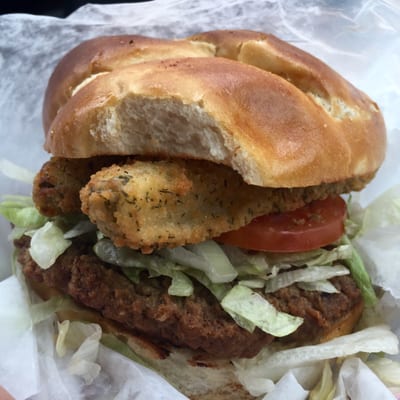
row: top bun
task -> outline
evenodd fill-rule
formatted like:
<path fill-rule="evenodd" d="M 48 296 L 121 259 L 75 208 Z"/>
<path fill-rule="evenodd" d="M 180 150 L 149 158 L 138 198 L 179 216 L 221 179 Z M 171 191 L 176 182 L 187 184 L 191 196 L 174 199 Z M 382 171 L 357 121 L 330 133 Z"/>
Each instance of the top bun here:
<path fill-rule="evenodd" d="M 43 125 L 46 133 L 58 111 L 70 98 L 80 85 L 91 80 L 99 74 L 106 73 L 118 68 L 150 60 L 183 57 L 215 57 L 215 46 L 206 42 L 181 40 L 171 40 L 151 38 L 137 35 L 120 35 L 114 36 L 98 37 L 94 39 L 85 41 L 68 52 L 60 61 L 56 67 L 49 81 L 45 96 L 43 108 Z"/>
<path fill-rule="evenodd" d="M 166 41 L 139 37 L 132 45 L 141 47 L 134 52 L 128 45 L 131 39 L 101 38 L 86 42 L 67 54 L 56 69 L 50 81 L 44 104 L 44 124 L 46 131 L 46 150 L 59 157 L 82 158 L 108 154 L 141 155 L 203 159 L 227 165 L 239 172 L 247 183 L 268 187 L 302 187 L 373 175 L 384 158 L 386 140 L 384 123 L 377 104 L 318 59 L 272 36 L 250 31 L 215 31 L 192 36 L 186 40 Z"/>

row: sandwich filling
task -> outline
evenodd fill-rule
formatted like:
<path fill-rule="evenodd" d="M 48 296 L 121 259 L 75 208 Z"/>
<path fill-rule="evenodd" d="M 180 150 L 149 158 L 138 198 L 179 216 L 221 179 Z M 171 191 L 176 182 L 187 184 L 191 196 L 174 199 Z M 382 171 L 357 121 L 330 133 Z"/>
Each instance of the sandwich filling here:
<path fill-rule="evenodd" d="M 124 157 L 100 157 L 91 159 L 67 159 L 53 158 L 42 167 L 34 182 L 33 198 L 43 220 L 32 227 L 26 220 L 15 245 L 20 249 L 19 259 L 28 280 L 44 284 L 72 297 L 79 304 L 96 310 L 103 316 L 138 334 L 143 335 L 166 347 L 172 345 L 223 358 L 253 357 L 266 345 L 275 340 L 292 345 L 321 342 L 346 321 L 351 320 L 341 333 L 349 332 L 362 313 L 364 302 L 373 302 L 374 295 L 369 279 L 344 233 L 345 204 L 336 194 L 364 187 L 364 178 L 351 179 L 338 183 L 302 188 L 282 189 L 264 188 L 246 184 L 237 173 L 226 167 L 202 161 L 168 160 L 134 160 Z M 273 231 L 261 237 L 250 228 L 261 220 L 292 215 L 295 222 L 294 236 L 283 237 L 281 232 Z M 336 210 L 333 227 L 322 210 Z M 329 236 L 319 229 L 310 235 L 314 227 L 328 225 Z"/>

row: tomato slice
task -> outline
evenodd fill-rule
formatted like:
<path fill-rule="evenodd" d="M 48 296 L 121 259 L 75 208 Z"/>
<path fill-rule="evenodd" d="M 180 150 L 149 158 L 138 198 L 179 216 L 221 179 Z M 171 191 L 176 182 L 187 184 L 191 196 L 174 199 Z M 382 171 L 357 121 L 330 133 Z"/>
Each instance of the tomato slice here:
<path fill-rule="evenodd" d="M 321 200 L 314 201 L 299 209 L 289 212 L 278 214 L 272 214 L 263 216 L 256 218 L 247 225 L 236 230 L 225 233 L 215 239 L 219 242 L 232 245 L 246 249 L 262 251 L 277 252 L 294 252 L 312 250 L 330 244 L 339 238 L 344 232 L 344 223 L 346 215 L 346 205 L 344 201 L 341 197 L 337 196 Z"/>

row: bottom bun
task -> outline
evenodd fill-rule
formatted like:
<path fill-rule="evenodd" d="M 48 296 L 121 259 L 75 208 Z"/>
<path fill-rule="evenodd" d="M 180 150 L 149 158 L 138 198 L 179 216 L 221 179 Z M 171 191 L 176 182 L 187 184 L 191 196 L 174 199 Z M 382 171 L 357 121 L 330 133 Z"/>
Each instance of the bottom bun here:
<path fill-rule="evenodd" d="M 111 334 L 129 346 L 131 350 L 162 376 L 179 391 L 192 400 L 255 400 L 240 383 L 235 374 L 235 369 L 230 360 L 218 359 L 211 359 L 202 353 L 197 354 L 192 351 L 157 344 L 141 336 L 129 331 L 119 324 L 103 317 L 97 312 L 79 305 L 79 309 L 57 311 L 57 317 L 60 322 L 66 320 L 96 323 L 102 327 L 103 332 Z M 52 297 L 65 295 L 59 291 L 32 280 L 26 278 L 28 285 L 45 301 Z"/>
<path fill-rule="evenodd" d="M 129 331 L 119 324 L 103 317 L 99 313 L 88 308 L 79 306 L 79 308 L 57 312 L 57 316 L 60 321 L 67 320 L 72 320 L 99 324 L 102 328 L 103 332 L 111 334 L 128 345 L 131 350 L 161 375 L 178 390 L 192 400 L 250 400 L 255 399 L 239 382 L 235 373 L 235 368 L 230 360 L 224 359 L 213 359 L 203 354 L 166 345 L 157 344 L 141 336 Z M 352 332 L 362 313 L 363 307 L 362 301 L 346 315 L 335 323 L 329 333 L 319 339 L 320 343 Z M 29 285 L 44 301 L 56 296 L 66 296 L 54 288 L 49 288 L 42 284 L 26 278 Z"/>

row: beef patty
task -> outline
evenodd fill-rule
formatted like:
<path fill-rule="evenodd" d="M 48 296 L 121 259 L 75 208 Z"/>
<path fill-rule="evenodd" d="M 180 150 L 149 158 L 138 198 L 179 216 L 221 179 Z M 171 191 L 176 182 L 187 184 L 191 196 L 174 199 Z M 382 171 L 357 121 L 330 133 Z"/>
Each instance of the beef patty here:
<path fill-rule="evenodd" d="M 171 280 L 166 277 L 149 278 L 143 274 L 139 284 L 133 283 L 115 267 L 100 260 L 92 251 L 92 245 L 76 241 L 60 256 L 52 267 L 46 270 L 40 268 L 31 258 L 29 252 L 29 238 L 24 237 L 15 243 L 19 250 L 18 260 L 22 264 L 24 273 L 28 278 L 54 288 L 72 297 L 77 303 L 96 310 L 106 318 L 119 322 L 126 328 L 137 333 L 143 334 L 155 341 L 204 352 L 217 357 L 230 358 L 255 356 L 264 346 L 276 339 L 258 329 L 251 333 L 239 327 L 223 309 L 213 295 L 202 285 L 195 282 L 193 295 L 186 297 L 169 296 L 168 289 Z M 302 344 L 316 342 L 340 320 L 362 303 L 361 294 L 351 276 L 342 276 L 330 280 L 341 293 L 330 294 L 303 290 L 294 285 L 271 294 L 262 294 L 278 309 L 304 318 L 304 323 L 292 334 L 282 340 Z"/>

